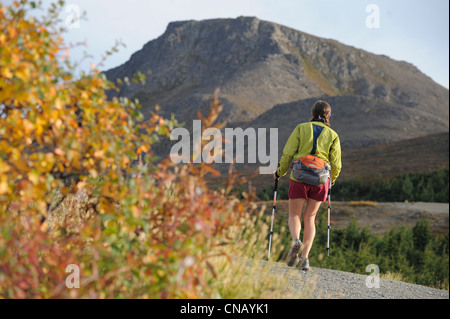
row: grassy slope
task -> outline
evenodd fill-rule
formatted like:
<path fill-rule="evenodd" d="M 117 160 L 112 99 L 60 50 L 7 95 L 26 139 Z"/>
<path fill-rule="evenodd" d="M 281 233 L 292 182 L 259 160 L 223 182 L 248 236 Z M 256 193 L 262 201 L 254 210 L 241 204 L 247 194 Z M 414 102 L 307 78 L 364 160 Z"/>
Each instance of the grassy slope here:
<path fill-rule="evenodd" d="M 352 178 L 360 176 L 375 176 L 373 177 L 398 175 L 412 172 L 427 171 L 449 167 L 449 132 L 434 134 L 412 139 L 385 144 L 373 146 L 357 150 L 354 150 L 343 153 L 343 168 L 341 178 Z"/>

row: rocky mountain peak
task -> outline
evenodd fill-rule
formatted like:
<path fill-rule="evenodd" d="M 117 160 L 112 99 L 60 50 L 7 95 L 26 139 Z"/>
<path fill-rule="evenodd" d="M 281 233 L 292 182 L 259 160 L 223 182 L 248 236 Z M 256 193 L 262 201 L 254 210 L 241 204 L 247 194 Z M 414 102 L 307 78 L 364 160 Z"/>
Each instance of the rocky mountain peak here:
<path fill-rule="evenodd" d="M 174 113 L 180 121 L 189 123 L 196 115 L 197 110 L 207 111 L 215 88 L 220 88 L 220 98 L 225 107 L 222 118 L 232 123 L 249 123 L 273 108 L 276 104 L 297 103 L 303 105 L 302 101 L 319 97 L 347 97 L 335 100 L 352 103 L 363 99 L 366 111 L 359 115 L 376 114 L 376 109 L 366 110 L 382 105 L 383 116 L 389 123 L 389 118 L 400 107 L 405 114 L 410 114 L 416 119 L 430 119 L 420 123 L 421 133 L 431 133 L 436 132 L 435 119 L 439 119 L 439 130 L 448 129 L 449 91 L 436 83 L 410 63 L 394 60 L 384 55 L 378 55 L 329 39 L 324 39 L 278 24 L 252 17 L 241 17 L 234 19 L 214 19 L 198 21 L 191 20 L 171 22 L 161 36 L 147 43 L 124 64 L 105 73 L 109 79 L 128 77 L 139 71 L 148 76 L 145 86 L 135 84 L 123 88 L 121 94 L 131 98 L 138 98 L 147 110 L 159 103 L 166 114 Z M 406 120 L 400 130 L 413 131 Z M 355 106 L 343 104 L 339 107 L 361 109 Z M 369 126 L 378 124 L 365 119 Z M 381 119 L 378 113 L 377 122 Z"/>

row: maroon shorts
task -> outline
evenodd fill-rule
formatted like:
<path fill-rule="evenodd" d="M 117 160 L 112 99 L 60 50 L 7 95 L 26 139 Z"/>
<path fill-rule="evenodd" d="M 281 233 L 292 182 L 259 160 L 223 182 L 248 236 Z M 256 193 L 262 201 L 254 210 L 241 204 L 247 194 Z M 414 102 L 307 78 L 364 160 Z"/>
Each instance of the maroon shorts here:
<path fill-rule="evenodd" d="M 309 199 L 313 199 L 318 201 L 325 202 L 327 198 L 329 185 L 329 180 L 325 184 L 317 186 L 295 181 L 291 179 L 290 182 L 288 195 L 289 199 L 295 199 L 300 198 Z"/>

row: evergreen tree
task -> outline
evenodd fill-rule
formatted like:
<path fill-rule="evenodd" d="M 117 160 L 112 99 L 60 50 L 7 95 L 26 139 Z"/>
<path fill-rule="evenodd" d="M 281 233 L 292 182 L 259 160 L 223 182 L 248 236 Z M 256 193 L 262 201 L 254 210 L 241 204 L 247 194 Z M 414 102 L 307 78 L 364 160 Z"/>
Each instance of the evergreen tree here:
<path fill-rule="evenodd" d="M 413 200 L 413 195 L 414 187 L 412 182 L 409 176 L 407 174 L 404 179 L 401 187 L 402 193 L 404 200 Z"/>
<path fill-rule="evenodd" d="M 431 239 L 431 233 L 429 221 L 426 219 L 420 219 L 413 228 L 412 230 L 413 234 L 413 238 L 414 248 L 420 252 L 424 252 L 427 245 Z"/>

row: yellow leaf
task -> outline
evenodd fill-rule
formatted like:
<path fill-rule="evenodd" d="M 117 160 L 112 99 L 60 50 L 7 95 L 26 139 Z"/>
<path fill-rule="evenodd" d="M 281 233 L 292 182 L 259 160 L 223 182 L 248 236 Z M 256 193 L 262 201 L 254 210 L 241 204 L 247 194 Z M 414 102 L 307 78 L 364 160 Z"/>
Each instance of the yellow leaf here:
<path fill-rule="evenodd" d="M 63 150 L 59 148 L 55 148 L 54 151 L 55 154 L 59 156 L 63 156 L 64 154 Z"/>
<path fill-rule="evenodd" d="M 138 218 L 140 215 L 140 210 L 136 205 L 132 205 L 131 209 L 132 211 L 133 217 Z"/>
<path fill-rule="evenodd" d="M 94 157 L 98 158 L 102 158 L 104 155 L 103 151 L 102 150 L 98 150 L 94 152 Z"/>
<path fill-rule="evenodd" d="M 89 100 L 89 96 L 87 92 L 86 91 L 82 91 L 81 96 L 82 98 L 87 100 L 88 98 Z"/>
<path fill-rule="evenodd" d="M 97 178 L 98 176 L 98 174 L 96 170 L 95 169 L 91 169 L 90 171 L 89 169 L 89 172 L 92 178 Z"/>
<path fill-rule="evenodd" d="M 137 154 L 141 154 L 143 152 L 148 152 L 149 148 L 148 145 L 142 145 L 138 148 L 137 153 Z"/>
<path fill-rule="evenodd" d="M 84 189 L 85 185 L 86 187 L 86 182 L 79 181 L 77 184 L 77 188 L 80 190 Z"/>
<path fill-rule="evenodd" d="M 48 229 L 48 223 L 49 222 L 45 221 L 41 224 L 40 229 L 43 233 L 44 232 Z"/>
<path fill-rule="evenodd" d="M 30 120 L 26 119 L 25 120 L 24 118 L 23 123 L 24 130 L 26 134 L 30 134 L 34 129 L 34 125 L 33 124 Z"/>
<path fill-rule="evenodd" d="M 59 117 L 59 112 L 55 110 L 54 109 L 51 113 L 51 118 L 54 119 L 58 119 Z"/>
<path fill-rule="evenodd" d="M 52 96 L 56 96 L 57 92 L 55 88 L 54 87 L 50 87 L 49 90 L 50 95 Z"/>
<path fill-rule="evenodd" d="M 63 105 L 60 99 L 56 99 L 54 104 L 55 104 L 56 109 L 61 110 L 63 106 Z"/>
<path fill-rule="evenodd" d="M 148 264 L 153 263 L 156 261 L 156 257 L 153 255 L 147 255 L 143 257 L 143 260 L 144 264 Z"/>
<path fill-rule="evenodd" d="M 5 67 L 2 69 L 2 73 L 4 77 L 9 78 L 9 79 L 13 77 L 13 75 L 9 69 L 10 68 Z"/>
<path fill-rule="evenodd" d="M 9 165 L 7 165 L 0 157 L 0 174 L 4 173 L 9 171 L 10 168 Z"/>
<path fill-rule="evenodd" d="M 28 174 L 28 178 L 34 185 L 38 184 L 39 180 L 39 173 L 35 171 L 33 171 Z"/>
<path fill-rule="evenodd" d="M 7 194 L 11 192 L 11 191 L 7 182 L 6 176 L 1 176 L 0 185 L 0 195 L 3 194 Z"/>
<path fill-rule="evenodd" d="M 36 134 L 36 135 L 41 136 L 44 131 L 45 120 L 39 117 L 38 117 L 35 124 Z"/>
<path fill-rule="evenodd" d="M 64 171 L 64 166 L 61 162 L 57 162 L 57 166 L 60 172 L 61 170 L 61 172 Z"/>
<path fill-rule="evenodd" d="M 28 80 L 30 76 L 30 72 L 28 68 L 24 67 L 15 72 L 16 77 L 24 81 L 26 81 Z"/>

